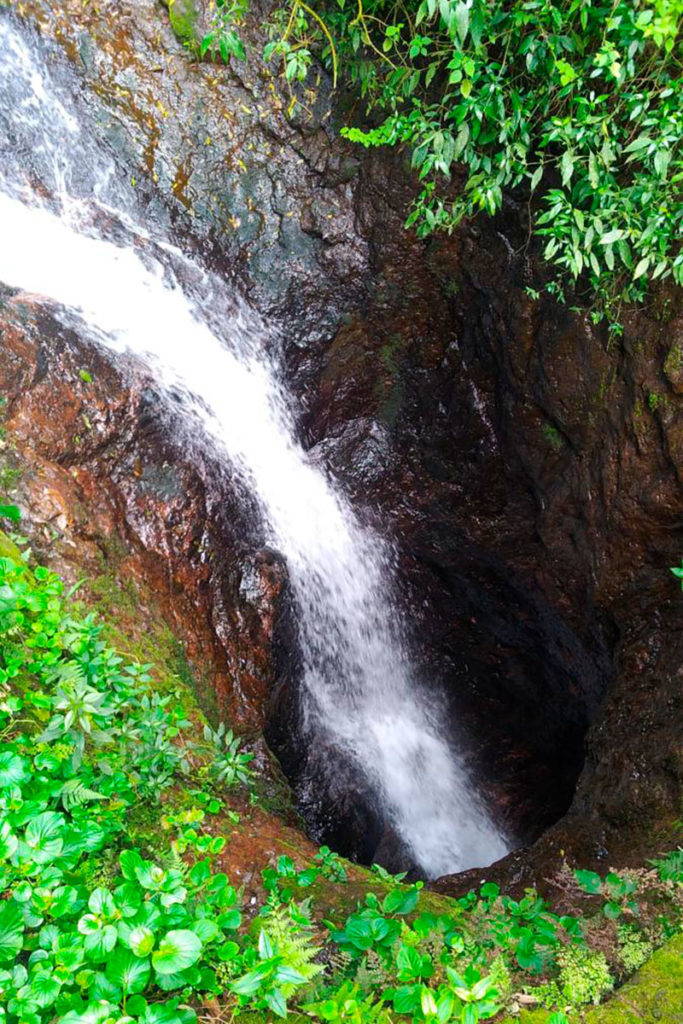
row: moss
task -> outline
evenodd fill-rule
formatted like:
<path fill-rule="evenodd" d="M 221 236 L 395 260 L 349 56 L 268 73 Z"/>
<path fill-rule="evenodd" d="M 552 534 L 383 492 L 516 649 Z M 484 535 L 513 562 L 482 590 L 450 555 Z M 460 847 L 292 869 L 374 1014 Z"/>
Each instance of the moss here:
<path fill-rule="evenodd" d="M 198 19 L 198 12 L 193 0 L 169 0 L 169 19 L 174 33 L 181 43 L 195 53 L 198 49 L 197 25 Z"/>
<path fill-rule="evenodd" d="M 542 427 L 542 432 L 544 437 L 550 444 L 553 449 L 557 451 L 563 447 L 563 440 L 561 434 L 552 424 L 545 422 Z"/>
<path fill-rule="evenodd" d="M 22 561 L 21 551 L 5 532 L 0 531 L 0 557 L 9 558 L 16 562 Z"/>
<path fill-rule="evenodd" d="M 665 374 L 675 391 L 679 393 L 683 390 L 683 341 L 676 339 L 670 349 L 663 365 L 663 369 Z"/>
<path fill-rule="evenodd" d="M 179 697 L 182 709 L 188 717 L 195 716 L 217 722 L 218 715 L 215 695 L 205 672 L 191 667 L 182 644 L 159 613 L 150 611 L 155 605 L 131 578 L 122 578 L 115 568 L 125 555 L 125 550 L 114 539 L 102 560 L 103 567 L 113 566 L 110 571 L 106 571 L 87 583 L 88 596 L 87 610 L 95 611 L 104 622 L 103 636 L 119 652 L 143 664 L 154 665 L 155 689 L 162 693 L 171 693 Z M 149 609 L 143 623 L 140 618 L 141 605 Z"/>
<path fill-rule="evenodd" d="M 379 379 L 377 383 L 377 393 L 380 404 L 379 413 L 388 426 L 393 426 L 398 416 L 404 395 L 404 387 L 401 379 L 399 359 L 403 342 L 401 335 L 392 335 L 390 339 L 380 350 L 380 358 L 388 374 L 388 379 Z"/>
<path fill-rule="evenodd" d="M 266 811 L 299 828 L 304 832 L 304 822 L 295 806 L 291 787 L 277 759 L 266 749 L 266 754 L 269 760 L 267 772 L 263 774 L 256 774 L 253 779 L 253 786 L 254 802 Z"/>
<path fill-rule="evenodd" d="M 683 1024 L 683 935 L 678 935 L 655 953 L 636 975 L 621 987 L 617 994 L 602 1006 L 590 1010 L 584 1017 L 585 1024 Z"/>

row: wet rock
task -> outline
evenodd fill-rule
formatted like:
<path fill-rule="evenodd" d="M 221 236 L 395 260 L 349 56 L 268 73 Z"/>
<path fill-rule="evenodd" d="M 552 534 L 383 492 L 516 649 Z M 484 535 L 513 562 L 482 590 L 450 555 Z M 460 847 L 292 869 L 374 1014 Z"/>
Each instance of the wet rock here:
<path fill-rule="evenodd" d="M 219 714 L 237 725 L 260 727 L 276 671 L 272 640 L 286 574 L 280 555 L 258 546 L 260 523 L 236 487 L 226 486 L 225 471 L 192 449 L 169 425 L 175 414 L 149 381 L 124 361 L 115 364 L 92 344 L 59 324 L 30 298 L 21 295 L 4 302 L 0 312 L 0 391 L 6 401 L 6 425 L 23 467 L 20 483 L 27 514 L 26 528 L 33 531 L 37 546 L 74 581 L 82 574 L 122 573 L 151 586 L 178 636 L 184 640 L 189 657 L 210 672 L 209 687 L 218 699 Z"/>

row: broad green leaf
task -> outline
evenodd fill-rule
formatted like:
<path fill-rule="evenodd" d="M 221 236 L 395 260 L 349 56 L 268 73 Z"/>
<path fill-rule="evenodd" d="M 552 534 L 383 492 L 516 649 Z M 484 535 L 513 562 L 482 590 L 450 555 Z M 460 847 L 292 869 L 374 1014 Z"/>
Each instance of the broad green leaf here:
<path fill-rule="evenodd" d="M 90 960 L 97 962 L 105 960 L 115 947 L 117 942 L 118 937 L 116 929 L 113 925 L 108 924 L 85 936 L 84 943 L 86 954 Z"/>
<path fill-rule="evenodd" d="M 14 901 L 2 901 L 0 905 L 0 964 L 14 961 L 22 948 L 23 942 L 24 923 L 23 916 L 19 907 Z"/>
<path fill-rule="evenodd" d="M 9 751 L 0 753 L 0 789 L 16 786 L 23 781 L 26 775 L 26 766 L 27 762 L 20 756 Z"/>
<path fill-rule="evenodd" d="M 38 863 L 46 863 L 56 858 L 61 852 L 63 845 L 63 840 L 59 837 L 65 826 L 65 819 L 63 815 L 55 812 L 47 811 L 38 815 L 29 822 L 25 834 L 25 842 L 32 849 L 34 860 Z"/>
<path fill-rule="evenodd" d="M 160 974 L 173 974 L 193 965 L 200 957 L 202 949 L 202 942 L 198 935 L 187 929 L 169 931 L 161 940 L 158 949 L 152 954 L 152 963 L 156 972 Z"/>
<path fill-rule="evenodd" d="M 88 902 L 88 907 L 93 914 L 97 914 L 106 918 L 114 918 L 117 908 L 112 894 L 106 889 L 102 887 L 98 887 L 92 893 Z"/>
<path fill-rule="evenodd" d="M 203 918 L 193 922 L 192 929 L 204 944 L 211 942 L 217 938 L 220 934 L 220 930 L 216 922 L 209 919 Z"/>
<path fill-rule="evenodd" d="M 461 44 L 464 44 L 469 30 L 470 18 L 470 10 L 468 4 L 461 0 L 456 4 L 455 11 L 455 19 L 457 34 Z"/>
<path fill-rule="evenodd" d="M 150 966 L 149 961 L 136 957 L 131 951 L 121 948 L 117 948 L 107 963 L 105 970 L 106 978 L 113 984 L 118 986 L 127 994 L 134 994 L 142 992 L 148 983 L 150 975 Z"/>
<path fill-rule="evenodd" d="M 42 971 L 38 971 L 33 973 L 30 986 L 30 993 L 32 998 L 36 1000 L 38 1006 L 44 1009 L 54 1004 L 61 990 L 61 982 L 56 978 L 52 972 Z"/>
<path fill-rule="evenodd" d="M 601 236 L 600 241 L 603 246 L 611 245 L 624 238 L 624 232 L 619 229 L 614 229 Z"/>
<path fill-rule="evenodd" d="M 137 850 L 125 850 L 120 855 L 119 860 L 123 877 L 129 881 L 136 881 L 137 877 L 136 873 L 137 869 L 142 868 L 145 863 Z"/>
<path fill-rule="evenodd" d="M 154 933 L 147 927 L 142 925 L 134 928 L 130 933 L 128 940 L 129 947 L 136 956 L 141 957 L 146 957 L 152 952 L 154 945 Z"/>

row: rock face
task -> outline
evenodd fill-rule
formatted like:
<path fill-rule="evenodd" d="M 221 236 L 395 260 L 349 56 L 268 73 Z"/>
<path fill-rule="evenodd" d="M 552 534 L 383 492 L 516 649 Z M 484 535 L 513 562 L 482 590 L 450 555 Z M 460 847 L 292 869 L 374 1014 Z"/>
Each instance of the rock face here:
<path fill-rule="evenodd" d="M 583 311 L 560 307 L 542 292 L 545 272 L 529 240 L 525 209 L 510 201 L 498 219 L 465 226 L 451 237 L 419 242 L 402 228 L 411 189 L 406 171 L 396 154 L 360 155 L 338 139 L 323 90 L 315 105 L 287 118 L 285 101 L 258 62 L 229 68 L 193 61 L 153 0 L 116 4 L 116 14 L 71 0 L 49 5 L 31 0 L 21 10 L 60 43 L 107 114 L 101 128 L 148 202 L 150 221 L 170 220 L 176 238 L 244 288 L 263 312 L 282 328 L 285 373 L 301 404 L 300 430 L 313 456 L 334 473 L 367 519 L 393 535 L 426 687 L 438 679 L 449 692 L 451 726 L 493 811 L 517 842 L 535 845 L 507 857 L 495 870 L 506 885 L 541 880 L 561 856 L 599 867 L 653 852 L 668 841 L 681 790 L 676 705 L 681 693 L 680 596 L 667 568 L 679 561 L 682 448 L 680 296 L 662 287 L 642 312 L 624 312 L 624 336 L 612 338 Z M 104 535 L 124 536 L 126 570 L 154 581 L 192 654 L 210 652 L 211 685 L 231 719 L 266 731 L 291 778 L 305 790 L 305 761 L 299 748 L 295 647 L 287 620 L 286 573 L 277 556 L 266 551 L 246 500 L 220 468 L 182 460 L 157 414 L 153 381 L 128 380 L 56 324 L 32 299 L 6 298 L 0 311 L 0 387 L 9 400 L 9 428 L 35 464 L 32 518 L 95 549 Z M 390 835 L 350 778 L 339 793 L 315 794 L 318 835 L 357 857 L 396 856 Z M 441 880 L 442 891 L 455 891 L 471 878 Z"/>
<path fill-rule="evenodd" d="M 152 591 L 194 663 L 198 664 L 223 716 L 247 729 L 263 727 L 265 702 L 274 682 L 273 636 L 286 574 L 279 557 L 259 548 L 245 507 L 233 489 L 222 484 L 219 468 L 198 462 L 175 448 L 152 381 L 117 370 L 97 349 L 57 323 L 31 296 L 0 294 L 0 392 L 5 400 L 5 428 L 22 468 L 13 498 L 22 506 L 34 549 L 74 583 L 84 573 L 92 579 L 109 572 L 114 590 L 128 578 Z"/>

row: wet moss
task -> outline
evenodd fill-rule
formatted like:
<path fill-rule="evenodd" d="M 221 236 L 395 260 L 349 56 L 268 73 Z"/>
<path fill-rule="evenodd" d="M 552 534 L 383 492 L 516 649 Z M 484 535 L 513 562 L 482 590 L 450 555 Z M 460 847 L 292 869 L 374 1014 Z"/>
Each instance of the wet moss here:
<path fill-rule="evenodd" d="M 391 427 L 395 423 L 400 411 L 404 396 L 404 386 L 402 378 L 400 361 L 402 353 L 403 339 L 399 334 L 391 336 L 389 340 L 380 350 L 380 358 L 386 370 L 386 376 L 377 381 L 377 394 L 380 405 L 379 414 L 386 424 Z"/>
<path fill-rule="evenodd" d="M 683 1024 L 683 935 L 678 935 L 657 951 L 639 971 L 619 989 L 618 993 L 603 1005 L 588 1011 L 585 1015 L 585 1024 L 675 1024 Z"/>
<path fill-rule="evenodd" d="M 181 43 L 194 53 L 199 53 L 199 42 L 197 30 L 198 16 L 198 11 L 193 0 L 169 0 L 168 8 L 170 23 L 174 33 Z"/>

